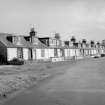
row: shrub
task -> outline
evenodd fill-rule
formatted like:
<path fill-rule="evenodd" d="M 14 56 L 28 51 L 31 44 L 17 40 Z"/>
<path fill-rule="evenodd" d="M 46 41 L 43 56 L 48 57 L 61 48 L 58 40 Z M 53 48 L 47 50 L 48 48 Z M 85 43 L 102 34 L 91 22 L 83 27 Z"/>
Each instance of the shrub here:
<path fill-rule="evenodd" d="M 105 54 L 101 54 L 101 57 L 105 57 Z"/>
<path fill-rule="evenodd" d="M 13 65 L 23 65 L 24 63 L 24 61 L 17 58 L 14 58 L 8 62 L 8 64 Z"/>

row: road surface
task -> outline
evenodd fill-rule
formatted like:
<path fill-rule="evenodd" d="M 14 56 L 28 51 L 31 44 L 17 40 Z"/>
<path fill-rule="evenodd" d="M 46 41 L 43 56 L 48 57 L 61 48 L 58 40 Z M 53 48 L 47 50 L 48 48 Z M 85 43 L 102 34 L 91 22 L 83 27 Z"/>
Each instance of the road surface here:
<path fill-rule="evenodd" d="M 2 105 L 105 105 L 105 58 L 101 58 L 95 59 L 94 58 L 92 59 L 79 61 L 75 63 L 75 65 L 69 68 L 64 68 L 68 70 L 65 71 L 65 73 L 56 76 L 47 80 L 46 80 L 39 84 L 37 86 L 30 89 L 9 100 Z"/>

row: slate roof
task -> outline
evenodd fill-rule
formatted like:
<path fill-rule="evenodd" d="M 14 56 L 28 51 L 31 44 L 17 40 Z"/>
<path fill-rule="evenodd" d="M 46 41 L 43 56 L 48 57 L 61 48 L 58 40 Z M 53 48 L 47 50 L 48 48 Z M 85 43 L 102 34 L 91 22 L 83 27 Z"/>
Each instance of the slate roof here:
<path fill-rule="evenodd" d="M 11 48 L 19 48 L 17 47 L 26 48 L 42 48 L 40 49 L 44 48 L 48 49 L 46 48 L 51 49 L 56 48 L 63 49 L 61 48 L 68 49 L 75 49 L 75 47 L 71 46 L 66 46 L 68 45 L 62 46 L 49 46 L 49 47 L 43 43 L 36 37 L 38 40 L 38 44 L 33 44 L 30 42 L 26 40 L 25 39 L 24 37 L 26 36 L 20 36 L 21 38 L 21 44 L 19 45 L 11 43 L 13 42 L 8 41 L 6 37 L 9 36 L 14 36 L 12 37 L 16 36 L 19 37 L 17 35 L 5 33 L 0 33 L 0 42 L 2 42 L 6 47 Z M 81 48 L 76 48 L 79 49 L 83 49 Z M 87 49 L 91 49 L 89 48 L 87 48 Z M 86 48 L 85 48 L 85 49 L 86 49 Z"/>
<path fill-rule="evenodd" d="M 10 34 L 0 33 L 0 42 L 1 42 L 7 47 L 14 47 L 14 45 L 6 39 L 6 36 L 10 36 Z"/>
<path fill-rule="evenodd" d="M 47 48 L 49 47 L 44 44 L 38 39 L 38 45 L 34 45 L 36 44 L 32 45 L 36 48 Z"/>
<path fill-rule="evenodd" d="M 2 42 L 6 47 L 13 48 L 19 48 L 17 47 L 26 48 L 46 48 L 48 47 L 39 41 L 38 44 L 39 45 L 35 45 L 30 42 L 25 40 L 24 36 L 20 36 L 21 38 L 21 43 L 20 41 L 21 44 L 20 45 L 16 44 L 14 44 L 8 40 L 7 41 L 7 36 L 13 36 L 13 37 L 16 35 L 5 33 L 0 33 L 0 42 Z M 18 36 L 17 35 L 17 37 L 18 37 Z"/>

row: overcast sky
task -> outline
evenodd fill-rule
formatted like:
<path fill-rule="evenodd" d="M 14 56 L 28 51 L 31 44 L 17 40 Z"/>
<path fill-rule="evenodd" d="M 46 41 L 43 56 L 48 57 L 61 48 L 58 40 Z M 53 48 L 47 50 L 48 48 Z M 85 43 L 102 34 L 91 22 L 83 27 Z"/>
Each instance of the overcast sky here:
<path fill-rule="evenodd" d="M 53 36 L 54 33 L 57 32 L 61 34 L 62 38 L 66 39 L 73 35 L 77 37 L 78 39 L 87 38 L 88 40 L 92 39 L 93 40 L 100 40 L 105 39 L 105 0 L 0 0 L 0 32 L 12 33 L 21 34 L 28 34 L 30 29 L 33 25 L 40 36 L 47 36 L 45 35 Z"/>

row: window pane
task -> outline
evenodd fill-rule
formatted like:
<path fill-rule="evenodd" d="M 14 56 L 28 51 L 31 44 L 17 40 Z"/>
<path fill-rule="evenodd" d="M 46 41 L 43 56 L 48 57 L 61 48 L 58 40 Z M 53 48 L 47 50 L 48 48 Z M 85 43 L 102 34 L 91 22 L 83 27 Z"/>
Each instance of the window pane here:
<path fill-rule="evenodd" d="M 45 50 L 43 49 L 41 49 L 41 57 L 44 57 L 45 55 Z"/>

